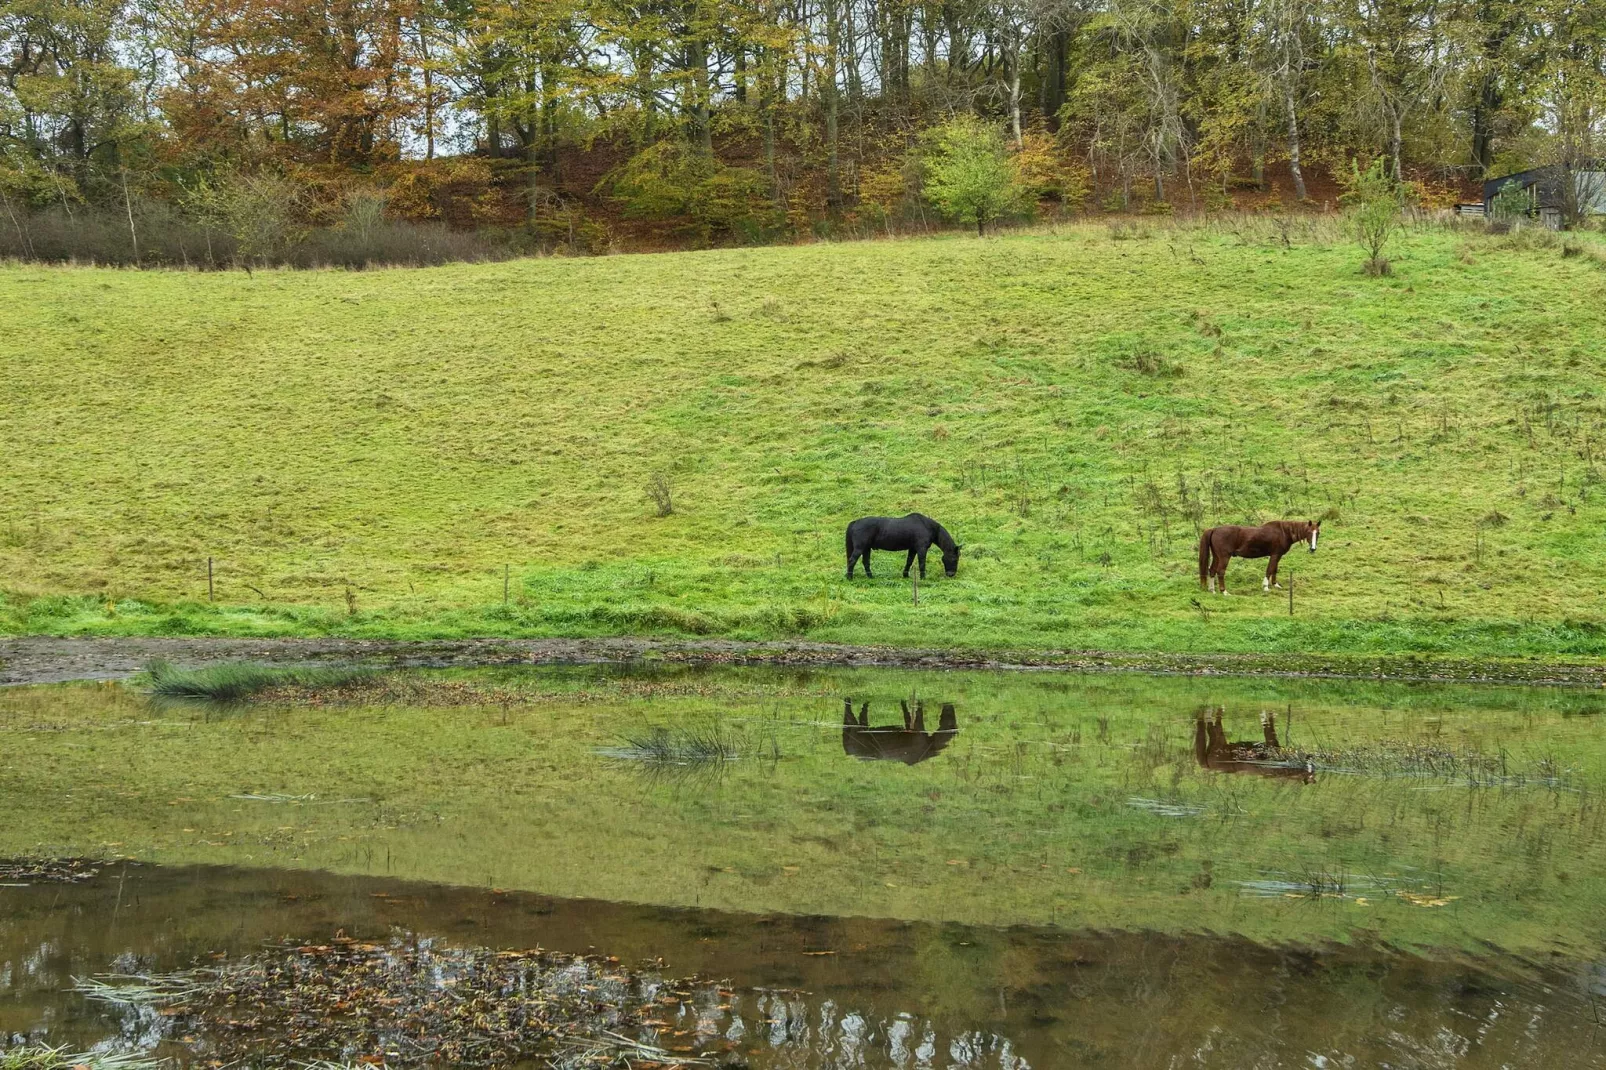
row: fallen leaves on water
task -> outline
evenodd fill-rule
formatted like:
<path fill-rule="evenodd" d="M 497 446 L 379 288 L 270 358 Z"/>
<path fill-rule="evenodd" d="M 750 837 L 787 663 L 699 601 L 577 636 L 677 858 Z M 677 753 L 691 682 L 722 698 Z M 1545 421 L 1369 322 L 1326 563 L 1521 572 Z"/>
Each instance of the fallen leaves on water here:
<path fill-rule="evenodd" d="M 80 992 L 115 1003 L 148 1005 L 205 1060 L 275 1069 L 352 1058 L 365 1065 L 494 1067 L 558 1063 L 573 1068 L 684 1066 L 703 1062 L 686 1029 L 675 1033 L 682 1043 L 670 1052 L 654 1042 L 657 1029 L 670 1024 L 643 1011 L 654 1003 L 718 1003 L 719 987 L 699 979 L 667 980 L 651 970 L 631 971 L 608 959 L 525 950 L 450 947 L 433 940 L 402 936 L 380 944 L 338 935 L 327 941 L 284 944 L 223 964 L 164 977 L 92 979 L 80 982 Z"/>
<path fill-rule="evenodd" d="M 1447 905 L 1451 902 L 1460 898 L 1459 896 L 1434 896 L 1401 890 L 1396 893 L 1399 898 L 1414 905 L 1426 907 L 1442 907 Z"/>

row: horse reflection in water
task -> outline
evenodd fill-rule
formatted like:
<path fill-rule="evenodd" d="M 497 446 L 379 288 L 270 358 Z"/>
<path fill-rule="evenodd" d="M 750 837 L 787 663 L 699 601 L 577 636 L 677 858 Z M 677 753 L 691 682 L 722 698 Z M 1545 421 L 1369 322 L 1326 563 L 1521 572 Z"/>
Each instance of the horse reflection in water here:
<path fill-rule="evenodd" d="M 1297 779 L 1304 783 L 1315 782 L 1315 770 L 1311 762 L 1284 748 L 1278 740 L 1274 716 L 1261 712 L 1262 741 L 1228 741 L 1223 728 L 1223 709 L 1205 707 L 1195 716 L 1194 755 L 1199 766 L 1219 772 L 1244 773 L 1275 778 Z"/>
<path fill-rule="evenodd" d="M 899 761 L 911 765 L 928 759 L 943 749 L 957 733 L 956 713 L 953 703 L 942 703 L 938 728 L 933 732 L 926 732 L 923 702 L 917 701 L 912 715 L 906 700 L 901 702 L 903 725 L 871 726 L 868 720 L 868 702 L 862 703 L 856 720 L 851 699 L 845 699 L 842 743 L 845 754 L 867 760 Z"/>

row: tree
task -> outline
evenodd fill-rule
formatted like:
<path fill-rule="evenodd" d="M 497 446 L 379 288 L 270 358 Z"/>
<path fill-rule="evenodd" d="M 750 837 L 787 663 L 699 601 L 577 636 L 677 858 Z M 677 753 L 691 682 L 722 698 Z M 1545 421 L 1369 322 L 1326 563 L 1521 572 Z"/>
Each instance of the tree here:
<path fill-rule="evenodd" d="M 1365 270 L 1371 275 L 1384 275 L 1390 272 L 1389 262 L 1382 254 L 1392 236 L 1402 226 L 1403 188 L 1386 165 L 1385 158 L 1381 156 L 1373 159 L 1364 171 L 1353 161 L 1341 200 L 1346 209 L 1346 224 L 1355 239 L 1368 254 Z"/>
<path fill-rule="evenodd" d="M 931 129 L 925 138 L 924 190 L 929 200 L 946 216 L 957 221 L 976 224 L 978 236 L 984 236 L 988 224 L 1021 208 L 1023 193 L 1015 162 L 1008 152 L 1002 132 L 997 127 L 972 116 L 960 116 Z"/>

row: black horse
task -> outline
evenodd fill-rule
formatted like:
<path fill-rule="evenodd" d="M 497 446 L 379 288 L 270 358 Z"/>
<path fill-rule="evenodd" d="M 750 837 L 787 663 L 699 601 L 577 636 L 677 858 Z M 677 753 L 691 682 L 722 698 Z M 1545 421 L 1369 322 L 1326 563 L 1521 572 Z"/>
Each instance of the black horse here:
<path fill-rule="evenodd" d="M 914 714 L 910 712 L 907 702 L 900 702 L 903 725 L 871 726 L 868 721 L 868 703 L 863 703 L 856 720 L 850 699 L 845 699 L 842 742 L 845 754 L 865 760 L 889 760 L 911 765 L 926 760 L 945 748 L 958 731 L 955 707 L 952 703 L 942 703 L 938 730 L 929 733 L 924 725 L 924 702 L 917 701 Z"/>
<path fill-rule="evenodd" d="M 847 578 L 852 580 L 855 564 L 862 558 L 865 577 L 872 578 L 870 554 L 872 550 L 907 551 L 908 556 L 903 574 L 907 578 L 911 567 L 918 557 L 920 578 L 925 578 L 926 555 L 931 545 L 936 544 L 941 550 L 943 567 L 949 578 L 956 576 L 961 548 L 942 525 L 922 514 L 912 513 L 902 517 L 869 517 L 857 519 L 848 525 L 846 532 Z"/>

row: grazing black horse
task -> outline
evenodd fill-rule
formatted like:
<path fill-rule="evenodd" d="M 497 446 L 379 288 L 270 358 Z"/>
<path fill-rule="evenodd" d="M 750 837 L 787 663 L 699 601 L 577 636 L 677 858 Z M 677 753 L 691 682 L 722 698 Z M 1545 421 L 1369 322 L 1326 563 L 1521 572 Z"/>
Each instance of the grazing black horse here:
<path fill-rule="evenodd" d="M 926 760 L 945 748 L 958 731 L 955 707 L 952 703 L 942 703 L 938 730 L 929 733 L 925 728 L 923 702 L 917 701 L 914 713 L 910 712 L 907 702 L 900 702 L 903 725 L 871 726 L 868 721 L 868 703 L 863 703 L 856 720 L 853 711 L 851 699 L 844 699 L 843 743 L 844 754 L 867 760 L 892 760 L 911 765 Z"/>
<path fill-rule="evenodd" d="M 943 566 L 947 577 L 956 576 L 961 548 L 942 525 L 922 514 L 912 513 L 902 517 L 864 517 L 851 522 L 846 531 L 847 579 L 852 580 L 855 563 L 862 558 L 865 577 L 872 578 L 870 554 L 872 550 L 907 551 L 908 556 L 903 574 L 907 578 L 911 567 L 918 557 L 920 578 L 925 578 L 927 551 L 934 543 L 941 549 Z"/>

